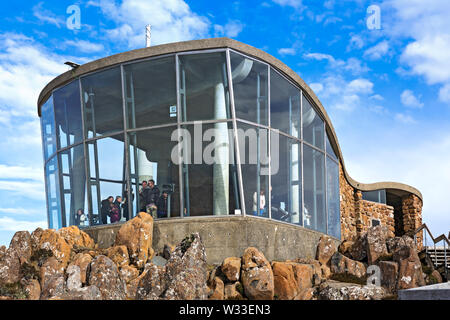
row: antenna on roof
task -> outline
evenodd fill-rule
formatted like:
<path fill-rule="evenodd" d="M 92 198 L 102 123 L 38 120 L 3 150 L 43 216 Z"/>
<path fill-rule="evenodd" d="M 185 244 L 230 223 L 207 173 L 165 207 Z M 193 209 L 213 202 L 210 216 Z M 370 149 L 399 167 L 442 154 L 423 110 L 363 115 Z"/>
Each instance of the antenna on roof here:
<path fill-rule="evenodd" d="M 151 45 L 151 25 L 149 24 L 147 25 L 146 26 L 146 47 L 150 47 Z"/>

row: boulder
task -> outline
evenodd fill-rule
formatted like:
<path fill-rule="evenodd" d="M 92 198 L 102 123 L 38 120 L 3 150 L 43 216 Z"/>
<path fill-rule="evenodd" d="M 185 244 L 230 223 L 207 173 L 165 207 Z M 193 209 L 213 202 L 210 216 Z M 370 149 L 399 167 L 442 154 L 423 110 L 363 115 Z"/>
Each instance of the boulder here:
<path fill-rule="evenodd" d="M 80 267 L 75 265 L 72 265 L 67 268 L 66 272 L 67 276 L 66 287 L 69 290 L 74 290 L 78 289 L 82 287 L 81 276 Z"/>
<path fill-rule="evenodd" d="M 239 282 L 235 282 L 233 283 L 229 283 L 225 284 L 224 291 L 224 299 L 227 300 L 244 300 L 243 293 L 243 287 L 241 283 Z"/>
<path fill-rule="evenodd" d="M 79 253 L 74 256 L 68 267 L 73 266 L 78 266 L 80 270 L 80 278 L 82 283 L 85 284 L 87 283 L 87 279 L 88 269 L 92 260 L 92 256 L 86 253 Z"/>
<path fill-rule="evenodd" d="M 346 283 L 329 280 L 321 285 L 319 289 L 318 296 L 319 300 L 380 300 L 384 298 L 387 294 L 384 288 L 378 286 L 368 285 L 363 286 L 351 283 Z"/>
<path fill-rule="evenodd" d="M 316 257 L 317 260 L 322 264 L 328 264 L 331 258 L 336 251 L 336 247 L 335 243 L 333 239 L 325 235 L 322 235 L 317 246 Z"/>
<path fill-rule="evenodd" d="M 224 283 L 220 277 L 215 277 L 213 281 L 212 282 L 211 292 L 212 292 L 208 299 L 211 300 L 224 300 Z"/>
<path fill-rule="evenodd" d="M 351 257 L 350 253 L 349 252 L 352 247 L 353 247 L 354 243 L 353 241 L 349 240 L 345 240 L 339 245 L 338 250 L 339 252 L 346 256 Z"/>
<path fill-rule="evenodd" d="M 101 300 L 102 296 L 100 290 L 95 286 L 86 286 L 88 287 L 84 287 L 67 291 L 53 298 L 55 300 Z"/>
<path fill-rule="evenodd" d="M 39 248 L 40 239 L 44 230 L 41 228 L 36 228 L 31 234 L 31 239 L 32 251 L 34 252 L 38 250 Z"/>
<path fill-rule="evenodd" d="M 165 273 L 165 268 L 151 264 L 147 268 L 145 275 L 140 279 L 137 289 L 136 298 L 140 300 L 158 300 L 167 288 L 167 279 Z"/>
<path fill-rule="evenodd" d="M 414 239 L 406 235 L 403 235 L 405 236 L 391 238 L 386 241 L 387 248 L 389 253 L 393 253 L 402 247 L 406 246 L 409 247 L 415 247 Z"/>
<path fill-rule="evenodd" d="M 397 290 L 408 289 L 416 287 L 425 285 L 425 281 L 423 275 L 421 263 L 414 244 L 413 248 L 409 246 L 404 246 L 397 249 L 393 254 L 393 260 L 398 263 L 398 277 Z"/>
<path fill-rule="evenodd" d="M 175 249 L 176 246 L 174 245 L 169 244 L 165 244 L 162 253 L 162 257 L 166 259 L 167 260 L 169 259 L 171 254 Z"/>
<path fill-rule="evenodd" d="M 242 267 L 241 280 L 244 288 L 245 294 L 249 299 L 256 300 L 272 300 L 274 296 L 274 278 L 272 269 L 269 262 L 259 250 L 253 247 L 249 247 L 244 252 L 242 259 Z"/>
<path fill-rule="evenodd" d="M 241 258 L 233 257 L 229 257 L 225 259 L 224 260 L 221 267 L 222 274 L 223 273 L 229 281 L 235 281 L 239 280 L 240 274 L 241 262 Z"/>
<path fill-rule="evenodd" d="M 388 252 L 386 244 L 385 231 L 381 225 L 370 227 L 367 232 L 367 247 L 366 247 L 368 263 L 370 265 L 375 264 L 379 257 L 386 255 Z"/>
<path fill-rule="evenodd" d="M 47 229 L 42 231 L 42 234 L 40 235 L 39 242 L 36 249 L 42 249 L 51 251 L 53 255 L 61 265 L 64 269 L 70 260 L 71 248 L 64 238 L 56 231 L 52 229 Z"/>
<path fill-rule="evenodd" d="M 356 238 L 356 240 L 354 241 L 352 246 L 350 247 L 348 252 L 353 260 L 359 261 L 363 261 L 367 256 L 367 233 L 363 233 L 363 234 Z"/>
<path fill-rule="evenodd" d="M 30 233 L 27 231 L 19 231 L 14 234 L 14 235 L 10 243 L 9 249 L 17 254 L 18 259 L 19 257 L 20 264 L 22 264 L 26 262 L 29 262 L 32 254 L 32 250 L 31 237 Z"/>
<path fill-rule="evenodd" d="M 39 300 L 40 298 L 41 292 L 41 288 L 38 280 L 36 279 L 31 279 L 27 280 L 23 279 L 22 278 L 21 283 L 27 295 L 27 299 L 30 300 Z"/>
<path fill-rule="evenodd" d="M 366 268 L 364 264 L 358 261 L 353 260 L 345 256 L 338 252 L 336 252 L 333 256 L 330 261 L 331 266 L 330 268 L 332 273 L 337 274 L 349 274 L 361 278 L 366 275 Z"/>
<path fill-rule="evenodd" d="M 318 285 L 322 282 L 323 272 L 322 266 L 325 266 L 318 261 L 318 260 L 307 258 L 299 258 L 294 261 L 300 264 L 310 265 L 312 269 L 313 273 L 312 280 L 312 285 L 314 286 Z"/>
<path fill-rule="evenodd" d="M 396 291 L 397 280 L 398 274 L 398 265 L 396 262 L 390 261 L 381 261 L 377 264 L 380 268 L 381 278 L 381 286 L 385 288 L 388 292 L 393 293 Z"/>
<path fill-rule="evenodd" d="M 142 278 L 145 277 L 148 271 L 152 265 L 151 263 L 147 263 L 144 268 L 144 269 L 140 275 L 139 275 L 134 279 L 130 280 L 126 286 L 126 295 L 128 300 L 132 300 L 136 299 L 137 292 L 138 286 Z"/>
<path fill-rule="evenodd" d="M 0 246 L 0 261 L 2 260 L 6 253 L 7 248 L 5 247 L 7 246 L 2 245 L 4 246 Z"/>
<path fill-rule="evenodd" d="M 154 256 L 151 260 L 150 262 L 155 265 L 160 266 L 165 266 L 167 263 L 167 259 L 166 259 L 161 256 Z"/>
<path fill-rule="evenodd" d="M 313 286 L 314 280 L 315 270 L 315 266 L 312 264 L 290 263 L 292 264 L 295 281 L 297 286 L 297 293 L 307 288 L 311 288 Z"/>
<path fill-rule="evenodd" d="M 88 248 L 91 249 L 95 248 L 95 243 L 93 239 L 86 233 L 85 232 L 80 230 L 77 226 L 68 226 L 70 227 L 65 227 L 60 229 L 57 231 L 65 240 L 70 247 Z"/>
<path fill-rule="evenodd" d="M 128 265 L 130 261 L 129 259 L 128 250 L 126 246 L 124 245 L 120 245 L 122 246 L 115 246 L 111 247 L 106 250 L 106 256 L 108 256 L 119 268 L 123 266 Z"/>
<path fill-rule="evenodd" d="M 274 296 L 281 300 L 292 300 L 298 293 L 298 285 L 296 279 L 294 275 L 293 265 L 289 263 L 283 262 L 273 262 L 272 265 L 273 276 L 274 288 Z"/>
<path fill-rule="evenodd" d="M 126 284 L 130 283 L 131 281 L 135 279 L 139 276 L 139 272 L 137 268 L 133 266 L 127 265 L 125 265 L 121 267 L 119 272 L 120 274 L 121 279 L 125 281 Z"/>
<path fill-rule="evenodd" d="M 115 246 L 119 246 L 123 245 L 127 247 L 128 252 L 131 262 L 139 268 L 144 267 L 147 261 L 153 254 L 152 244 L 153 230 L 153 220 L 152 216 L 144 212 L 140 212 L 136 217 L 126 222 L 119 230 L 116 236 L 115 242 Z"/>
<path fill-rule="evenodd" d="M 4 254 L 0 259 L 0 285 L 5 284 L 12 284 L 17 282 L 21 279 L 20 272 L 20 265 L 21 267 L 19 256 L 18 258 L 17 252 L 9 248 L 6 249 Z"/>
<path fill-rule="evenodd" d="M 65 291 L 65 284 L 64 269 L 59 261 L 54 257 L 49 257 L 45 262 L 40 269 L 40 277 L 41 295 L 41 299 L 45 300 L 63 294 Z"/>
<path fill-rule="evenodd" d="M 433 281 L 433 285 L 435 283 L 442 283 L 443 281 L 442 277 L 438 270 L 433 270 L 431 274 L 430 275 L 431 278 L 434 278 L 436 282 Z"/>
<path fill-rule="evenodd" d="M 125 287 L 125 283 L 120 278 L 118 269 L 115 263 L 108 257 L 103 255 L 99 255 L 91 262 L 90 267 L 89 279 L 88 280 L 89 285 L 95 286 L 100 290 L 102 299 L 105 300 L 122 300 L 126 298 Z"/>
<path fill-rule="evenodd" d="M 295 300 L 313 300 L 314 298 L 316 289 L 314 288 L 304 288 L 306 289 L 302 289 L 294 299 Z"/>

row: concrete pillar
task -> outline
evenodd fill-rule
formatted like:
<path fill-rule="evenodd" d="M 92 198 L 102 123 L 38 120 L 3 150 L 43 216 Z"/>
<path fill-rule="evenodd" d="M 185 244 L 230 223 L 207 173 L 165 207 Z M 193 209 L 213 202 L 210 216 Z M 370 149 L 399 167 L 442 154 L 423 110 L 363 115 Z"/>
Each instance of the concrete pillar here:
<path fill-rule="evenodd" d="M 147 181 L 155 178 L 154 175 L 154 168 L 153 163 L 149 162 L 146 155 L 146 151 L 145 151 L 138 149 L 137 153 L 138 155 L 138 165 L 139 183 L 140 183 L 145 180 Z"/>

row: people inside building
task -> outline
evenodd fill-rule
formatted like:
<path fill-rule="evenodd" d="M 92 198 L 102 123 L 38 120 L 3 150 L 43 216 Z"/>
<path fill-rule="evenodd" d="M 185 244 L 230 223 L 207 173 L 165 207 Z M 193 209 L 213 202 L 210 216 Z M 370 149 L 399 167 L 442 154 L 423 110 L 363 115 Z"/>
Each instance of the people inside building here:
<path fill-rule="evenodd" d="M 125 189 L 123 195 L 122 207 L 123 211 L 123 216 L 127 222 L 130 218 L 129 213 L 128 189 Z M 135 193 L 131 192 L 131 203 L 133 203 L 134 199 L 134 194 Z"/>
<path fill-rule="evenodd" d="M 75 225 L 80 226 L 80 225 L 84 225 L 85 220 L 86 222 L 86 217 L 82 208 L 80 208 L 76 211 L 75 216 Z"/>
<path fill-rule="evenodd" d="M 111 223 L 114 223 L 120 221 L 121 217 L 121 204 L 122 200 L 121 196 L 116 196 L 116 200 L 112 203 L 111 204 L 110 219 Z"/>
<path fill-rule="evenodd" d="M 114 197 L 113 196 L 109 196 L 109 197 L 101 201 L 101 220 L 102 224 L 106 224 L 108 223 L 107 219 L 109 215 L 110 217 L 111 207 L 111 203 L 112 205 L 114 201 Z"/>
<path fill-rule="evenodd" d="M 149 189 L 147 193 L 146 200 L 146 212 L 152 215 L 153 218 L 157 218 L 157 202 L 159 198 L 160 194 L 160 192 L 153 179 L 150 179 L 148 185 Z"/>
<path fill-rule="evenodd" d="M 266 201 L 265 197 L 265 193 L 263 189 L 261 189 L 260 194 L 260 199 L 259 208 L 257 212 L 257 192 L 254 192 L 253 197 L 253 214 L 259 216 L 264 216 L 265 210 Z"/>
<path fill-rule="evenodd" d="M 167 217 L 168 203 L 168 193 L 167 191 L 163 191 L 157 202 L 157 217 L 160 218 L 165 218 Z"/>
<path fill-rule="evenodd" d="M 139 202 L 140 206 L 139 211 L 142 212 L 142 211 L 145 212 L 146 210 L 148 194 L 149 188 L 146 180 L 142 181 L 142 188 L 139 189 Z"/>

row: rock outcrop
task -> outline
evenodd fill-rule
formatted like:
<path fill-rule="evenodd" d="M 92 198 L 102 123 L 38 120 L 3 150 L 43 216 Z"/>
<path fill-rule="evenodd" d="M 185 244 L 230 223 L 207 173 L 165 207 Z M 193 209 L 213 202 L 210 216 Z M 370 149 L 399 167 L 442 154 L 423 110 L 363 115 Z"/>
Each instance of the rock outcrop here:
<path fill-rule="evenodd" d="M 272 269 L 269 262 L 261 252 L 257 248 L 249 247 L 244 252 L 242 259 L 242 273 L 241 278 L 245 293 L 248 298 L 254 300 L 272 300 L 274 296 L 274 278 Z"/>

